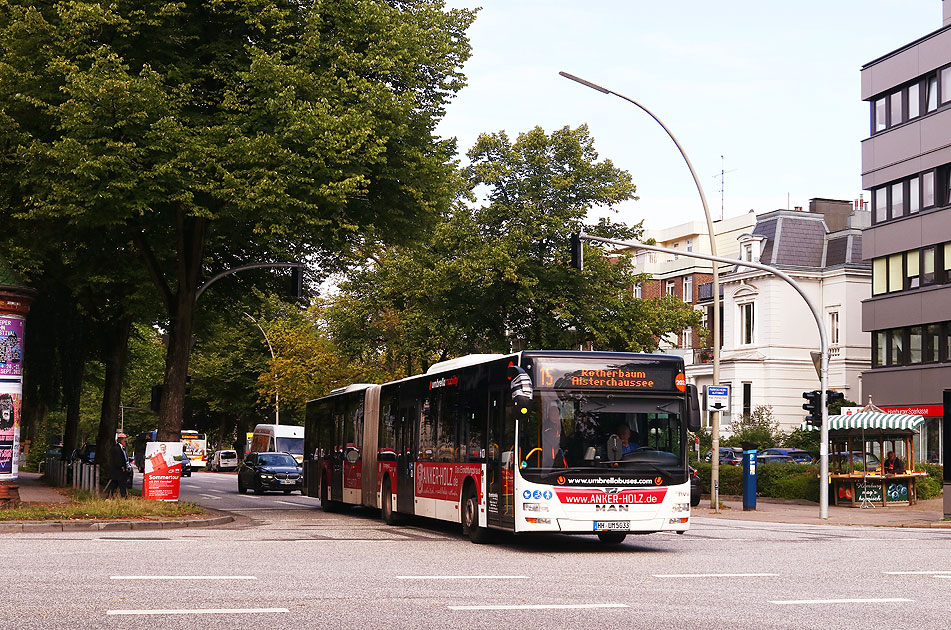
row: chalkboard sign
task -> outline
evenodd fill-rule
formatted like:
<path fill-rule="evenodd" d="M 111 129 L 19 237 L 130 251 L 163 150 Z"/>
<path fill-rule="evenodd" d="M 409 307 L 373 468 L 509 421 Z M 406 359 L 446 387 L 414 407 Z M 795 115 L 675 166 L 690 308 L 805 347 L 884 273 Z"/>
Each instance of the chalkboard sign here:
<path fill-rule="evenodd" d="M 904 482 L 889 482 L 886 486 L 886 494 L 888 502 L 905 502 L 909 501 L 908 485 Z"/>
<path fill-rule="evenodd" d="M 855 499 L 856 502 L 867 501 L 878 503 L 883 501 L 882 486 L 880 483 L 855 483 L 856 494 Z M 905 494 L 907 501 L 907 487 Z M 898 499 L 889 499 L 893 501 Z"/>

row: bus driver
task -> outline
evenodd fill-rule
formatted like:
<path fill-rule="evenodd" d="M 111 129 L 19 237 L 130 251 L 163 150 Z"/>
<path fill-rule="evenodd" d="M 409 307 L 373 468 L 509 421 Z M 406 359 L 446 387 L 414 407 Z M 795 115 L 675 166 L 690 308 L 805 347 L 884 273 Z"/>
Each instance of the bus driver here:
<path fill-rule="evenodd" d="M 553 403 L 549 406 L 543 424 L 541 445 L 542 447 L 542 468 L 567 467 L 563 451 L 560 447 L 561 431 L 562 426 L 560 410 L 557 404 Z"/>

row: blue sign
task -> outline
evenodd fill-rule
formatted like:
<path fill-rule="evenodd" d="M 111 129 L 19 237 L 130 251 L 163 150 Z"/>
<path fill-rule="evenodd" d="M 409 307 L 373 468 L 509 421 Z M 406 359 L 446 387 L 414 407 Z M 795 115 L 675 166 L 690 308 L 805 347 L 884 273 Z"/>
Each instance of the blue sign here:
<path fill-rule="evenodd" d="M 729 386 L 707 386 L 707 394 L 710 396 L 718 396 L 722 397 L 729 396 Z"/>

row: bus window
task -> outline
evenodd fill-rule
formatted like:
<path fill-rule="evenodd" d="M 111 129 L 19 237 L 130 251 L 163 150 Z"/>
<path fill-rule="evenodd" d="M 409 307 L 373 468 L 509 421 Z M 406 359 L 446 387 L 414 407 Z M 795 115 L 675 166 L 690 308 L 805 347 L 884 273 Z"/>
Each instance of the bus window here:
<path fill-rule="evenodd" d="M 418 449 L 417 456 L 417 460 L 424 461 L 433 459 L 435 447 L 435 420 L 430 398 L 423 399 L 419 413 Z"/>

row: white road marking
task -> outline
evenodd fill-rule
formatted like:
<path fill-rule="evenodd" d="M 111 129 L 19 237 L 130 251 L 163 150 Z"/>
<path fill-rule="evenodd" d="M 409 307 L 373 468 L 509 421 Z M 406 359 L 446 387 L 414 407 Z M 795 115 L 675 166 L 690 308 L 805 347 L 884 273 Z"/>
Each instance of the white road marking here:
<path fill-rule="evenodd" d="M 883 574 L 890 575 L 934 575 L 938 577 L 943 577 L 939 574 L 951 574 L 951 570 L 937 570 L 933 571 L 884 571 Z"/>
<path fill-rule="evenodd" d="M 257 576 L 198 576 L 176 575 L 170 575 L 168 576 L 109 576 L 113 580 L 257 580 Z"/>
<path fill-rule="evenodd" d="M 703 578 L 726 577 L 779 577 L 779 574 L 773 573 L 697 573 L 695 574 L 654 574 L 653 577 L 660 578 Z"/>
<path fill-rule="evenodd" d="M 200 494 L 199 496 L 210 499 L 219 500 L 221 499 L 221 497 L 207 494 Z"/>
<path fill-rule="evenodd" d="M 910 599 L 906 599 L 899 597 L 884 597 L 880 599 L 795 599 L 775 601 L 771 601 L 768 603 L 781 605 L 794 604 L 891 604 L 908 603 L 916 600 Z"/>
<path fill-rule="evenodd" d="M 258 609 L 164 609 L 142 610 L 107 610 L 106 615 L 177 615 L 200 614 L 251 614 L 274 613 L 287 613 L 290 611 L 285 608 L 262 608 Z"/>
<path fill-rule="evenodd" d="M 506 579 L 529 579 L 528 576 L 507 576 L 475 575 L 441 576 L 432 575 L 434 576 L 396 576 L 396 579 L 407 580 L 464 580 L 487 579 L 505 580 Z"/>
<path fill-rule="evenodd" d="M 613 608 L 629 608 L 630 606 L 623 604 L 551 604 L 547 605 L 540 604 L 536 605 L 518 605 L 476 606 L 449 606 L 449 610 L 537 610 L 560 609 L 590 609 Z"/>
<path fill-rule="evenodd" d="M 937 574 L 932 576 L 935 578 L 944 579 L 951 579 L 951 575 L 941 574 Z"/>
<path fill-rule="evenodd" d="M 297 507 L 302 507 L 304 504 L 294 502 L 279 500 L 278 500 L 274 502 L 287 505 L 291 505 Z"/>

